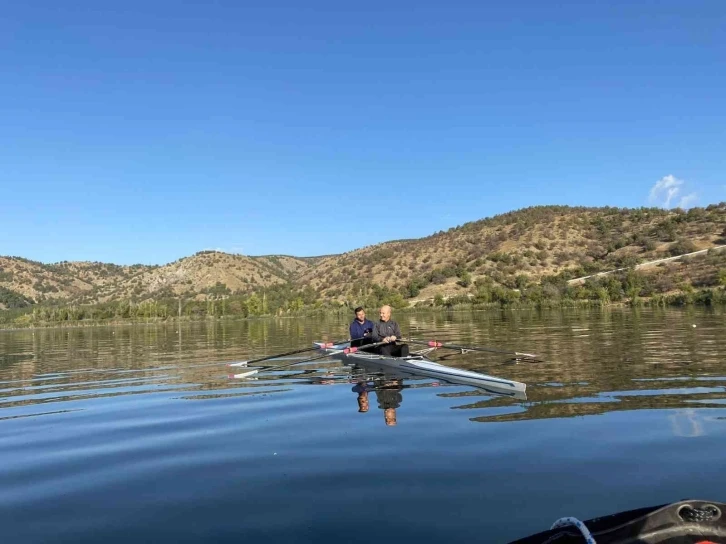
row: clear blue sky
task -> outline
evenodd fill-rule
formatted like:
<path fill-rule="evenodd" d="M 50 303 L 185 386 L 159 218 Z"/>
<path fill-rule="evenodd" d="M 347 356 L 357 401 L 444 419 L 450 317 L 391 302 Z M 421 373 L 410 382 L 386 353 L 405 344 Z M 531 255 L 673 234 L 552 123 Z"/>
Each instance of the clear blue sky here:
<path fill-rule="evenodd" d="M 469 221 L 531 205 L 560 204 L 597 206 L 702 205 L 726 200 L 726 1 L 709 1 L 436 1 L 249 1 L 181 2 L 162 0 L 5 2 L 0 24 L 0 253 L 44 261 L 97 260 L 121 263 L 164 263 L 211 247 L 253 255 L 279 253 L 305 256 L 340 252 L 391 239 L 423 236 Z"/>

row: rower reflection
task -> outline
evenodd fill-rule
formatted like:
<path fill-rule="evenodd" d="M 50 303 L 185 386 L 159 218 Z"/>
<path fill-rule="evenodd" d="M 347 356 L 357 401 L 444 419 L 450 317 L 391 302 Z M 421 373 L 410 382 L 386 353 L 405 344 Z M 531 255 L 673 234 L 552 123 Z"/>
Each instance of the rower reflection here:
<path fill-rule="evenodd" d="M 377 378 L 367 381 L 360 380 L 351 390 L 358 394 L 357 401 L 360 413 L 368 412 L 369 408 L 369 392 L 373 392 L 376 397 L 376 401 L 379 409 L 383 410 L 384 415 L 384 419 L 386 426 L 395 426 L 397 423 L 397 418 L 396 409 L 399 408 L 403 399 L 401 392 L 404 388 L 402 379 L 394 378 Z"/>
<path fill-rule="evenodd" d="M 391 380 L 374 389 L 378 402 L 378 407 L 384 411 L 384 419 L 387 426 L 393 426 L 397 424 L 396 415 L 396 410 L 400 405 L 402 401 L 402 396 L 401 392 L 403 388 L 402 380 Z"/>
<path fill-rule="evenodd" d="M 368 412 L 369 408 L 368 392 L 374 388 L 364 381 L 359 381 L 352 389 L 353 392 L 358 393 L 357 401 L 359 409 L 358 412 L 360 413 L 364 413 Z"/>

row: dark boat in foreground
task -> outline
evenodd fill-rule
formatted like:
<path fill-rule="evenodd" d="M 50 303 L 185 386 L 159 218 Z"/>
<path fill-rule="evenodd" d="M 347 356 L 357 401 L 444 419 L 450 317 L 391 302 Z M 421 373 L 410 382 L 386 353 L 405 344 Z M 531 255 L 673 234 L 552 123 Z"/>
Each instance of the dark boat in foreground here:
<path fill-rule="evenodd" d="M 515 541 L 509 544 L 683 544 L 695 544 L 726 543 L 726 522 L 724 515 L 726 504 L 697 500 L 688 500 L 674 503 L 637 509 L 619 513 L 582 522 L 574 518 L 563 518 L 555 523 L 552 529 Z"/>

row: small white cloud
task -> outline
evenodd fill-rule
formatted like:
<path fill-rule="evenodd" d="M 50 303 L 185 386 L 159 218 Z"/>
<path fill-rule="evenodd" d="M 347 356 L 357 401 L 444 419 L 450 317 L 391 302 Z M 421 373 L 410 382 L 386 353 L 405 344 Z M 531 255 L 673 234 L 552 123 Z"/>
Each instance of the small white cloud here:
<path fill-rule="evenodd" d="M 665 208 L 670 208 L 677 204 L 677 207 L 686 208 L 693 205 L 697 199 L 697 194 L 693 192 L 687 194 L 683 194 L 684 181 L 669 174 L 657 181 L 650 191 L 649 198 L 649 204 Z"/>
<path fill-rule="evenodd" d="M 686 195 L 685 195 L 679 200 L 678 207 L 684 209 L 688 208 L 693 206 L 692 205 L 696 203 L 697 199 L 697 193 L 691 193 Z"/>
<path fill-rule="evenodd" d="M 650 191 L 649 200 L 651 204 L 668 208 L 674 197 L 676 197 L 683 183 L 684 182 L 672 175 L 667 175 L 657 181 Z"/>

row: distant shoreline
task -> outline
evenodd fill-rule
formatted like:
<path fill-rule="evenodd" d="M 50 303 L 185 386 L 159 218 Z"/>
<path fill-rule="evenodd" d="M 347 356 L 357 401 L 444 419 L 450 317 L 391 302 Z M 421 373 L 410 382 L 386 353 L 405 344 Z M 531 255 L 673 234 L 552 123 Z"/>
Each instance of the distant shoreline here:
<path fill-rule="evenodd" d="M 585 300 L 549 301 L 544 304 L 521 303 L 504 306 L 497 303 L 479 304 L 432 305 L 398 308 L 393 311 L 398 314 L 429 314 L 447 312 L 489 312 L 493 313 L 505 311 L 545 311 L 556 310 L 636 308 L 676 308 L 701 307 L 726 308 L 726 289 L 712 289 L 711 298 L 703 297 L 704 293 L 698 293 L 701 297 L 695 296 L 685 299 L 686 293 L 677 293 L 667 296 L 652 297 L 648 299 L 641 298 L 634 301 L 624 301 L 603 303 L 599 301 Z M 32 322 L 25 324 L 0 324 L 0 331 L 36 330 L 58 328 L 88 328 L 110 326 L 156 325 L 162 324 L 249 321 L 263 321 L 285 319 L 301 319 L 325 316 L 346 315 L 350 313 L 348 308 L 331 309 L 327 308 L 277 315 L 268 315 L 246 316 L 237 315 L 196 317 L 182 316 L 159 317 L 98 320 L 83 320 Z"/>

